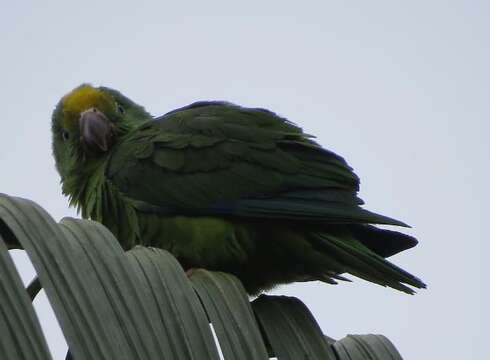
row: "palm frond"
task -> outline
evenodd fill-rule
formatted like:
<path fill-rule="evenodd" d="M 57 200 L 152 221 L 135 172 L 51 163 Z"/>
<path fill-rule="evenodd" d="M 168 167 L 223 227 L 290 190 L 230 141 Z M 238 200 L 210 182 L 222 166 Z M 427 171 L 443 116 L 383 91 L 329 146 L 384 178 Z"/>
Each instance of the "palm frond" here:
<path fill-rule="evenodd" d="M 393 345 L 383 336 L 349 336 L 339 342 L 325 337 L 309 310 L 297 298 L 262 295 L 251 303 L 238 279 L 228 274 L 197 269 L 190 277 L 186 275 L 175 258 L 169 253 L 160 249 L 140 247 L 124 252 L 118 242 L 106 228 L 96 222 L 67 218 L 57 223 L 38 205 L 28 200 L 0 194 L 0 353 L 6 354 L 6 359 L 52 359 L 31 301 L 43 286 L 68 343 L 70 354 L 66 357 L 79 360 L 90 359 L 125 360 L 179 359 L 192 360 L 221 359 L 210 325 L 215 329 L 220 349 L 225 359 L 267 359 L 271 356 L 280 359 L 319 359 L 332 360 L 355 359 L 402 359 Z M 27 252 L 39 276 L 25 289 L 8 252 L 8 248 L 22 248 Z"/>

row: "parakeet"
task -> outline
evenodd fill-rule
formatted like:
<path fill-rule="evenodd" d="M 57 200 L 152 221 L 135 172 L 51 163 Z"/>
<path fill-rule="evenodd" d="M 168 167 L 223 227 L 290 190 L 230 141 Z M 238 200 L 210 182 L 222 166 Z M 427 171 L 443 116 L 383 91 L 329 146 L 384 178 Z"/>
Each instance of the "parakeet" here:
<path fill-rule="evenodd" d="M 398 232 L 377 228 L 371 224 L 406 225 L 400 221 L 370 212 L 361 207 L 363 201 L 357 197 L 359 179 L 343 158 L 322 147 L 293 123 L 265 109 L 242 107 L 228 102 L 214 101 L 197 102 L 154 118 L 143 108 L 114 89 L 83 84 L 64 96 L 57 105 L 52 116 L 53 151 L 64 194 L 68 196 L 71 205 L 76 206 L 84 217 L 100 222 L 110 229 L 126 250 L 138 245 L 157 247 L 168 250 L 179 260 L 185 270 L 200 268 L 229 272 L 237 276 L 251 295 L 278 285 L 298 281 L 318 280 L 334 284 L 339 280 L 348 280 L 343 274 L 348 273 L 363 279 L 409 293 L 426 286 L 421 280 L 389 262 L 385 258 L 416 245 L 418 240 Z"/>

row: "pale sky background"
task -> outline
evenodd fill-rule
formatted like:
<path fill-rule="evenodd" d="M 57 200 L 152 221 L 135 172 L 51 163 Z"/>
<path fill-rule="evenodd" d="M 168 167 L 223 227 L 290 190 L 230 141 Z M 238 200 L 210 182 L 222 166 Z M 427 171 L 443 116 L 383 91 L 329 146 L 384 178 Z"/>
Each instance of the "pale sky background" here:
<path fill-rule="evenodd" d="M 420 239 L 419 247 L 394 257 L 393 261 L 427 281 L 429 288 L 413 297 L 358 280 L 335 287 L 317 283 L 283 286 L 274 292 L 299 297 L 310 308 L 326 335 L 339 339 L 349 333 L 382 333 L 392 340 L 406 360 L 433 359 L 488 359 L 488 283 L 489 268 L 485 256 L 490 251 L 488 235 L 490 132 L 490 2 L 463 0 L 393 1 L 198 1 L 85 1 L 1 1 L 0 6 L 0 102 L 2 113 L 0 132 L 0 192 L 33 199 L 57 219 L 75 214 L 62 196 L 51 153 L 50 118 L 54 106 L 62 95 L 84 81 L 117 88 L 156 115 L 201 99 L 224 99 L 244 105 L 267 107 L 301 125 L 307 133 L 316 134 L 320 143 L 344 156 L 362 179 L 360 194 L 369 209 L 406 221 L 414 227 L 407 231 Z M 65 347 L 44 299 L 35 302 L 56 359 L 64 357 Z M 21 255 L 15 257 L 26 280 L 33 272 Z"/>

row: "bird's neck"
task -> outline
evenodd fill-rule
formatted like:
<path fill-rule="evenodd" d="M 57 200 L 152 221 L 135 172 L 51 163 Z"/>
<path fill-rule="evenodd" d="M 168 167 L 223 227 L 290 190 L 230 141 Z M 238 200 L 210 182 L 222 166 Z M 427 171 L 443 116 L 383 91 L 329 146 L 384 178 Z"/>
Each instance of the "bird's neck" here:
<path fill-rule="evenodd" d="M 77 164 L 65 179 L 62 180 L 63 193 L 69 197 L 70 201 L 70 206 L 76 207 L 78 212 L 80 212 L 83 218 L 89 218 L 100 221 L 101 216 L 100 201 L 102 198 L 102 191 L 104 187 L 105 179 L 105 171 L 107 164 L 108 157 L 106 157 L 88 162 L 83 160 L 79 161 L 83 164 Z"/>
<path fill-rule="evenodd" d="M 76 172 L 63 183 L 63 192 L 70 197 L 70 206 L 75 206 L 84 218 L 100 222 L 110 230 L 119 241 L 124 249 L 132 248 L 139 241 L 140 235 L 138 217 L 134 208 L 111 182 L 106 178 L 105 173 L 109 158 L 106 158 L 82 168 Z"/>

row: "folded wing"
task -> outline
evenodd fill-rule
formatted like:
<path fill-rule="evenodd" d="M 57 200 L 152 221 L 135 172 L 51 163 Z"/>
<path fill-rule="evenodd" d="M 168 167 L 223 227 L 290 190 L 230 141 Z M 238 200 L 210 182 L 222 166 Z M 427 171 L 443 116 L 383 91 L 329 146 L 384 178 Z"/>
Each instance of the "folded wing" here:
<path fill-rule="evenodd" d="M 360 181 L 343 158 L 317 144 L 297 126 L 267 110 L 243 108 L 232 104 L 219 102 L 200 102 L 171 112 L 146 124 L 131 134 L 113 153 L 107 173 L 109 179 L 141 210 L 166 214 L 211 215 L 257 218 L 270 218 L 320 223 L 345 224 L 387 224 L 405 226 L 402 222 L 361 209 L 362 201 L 357 196 Z"/>

